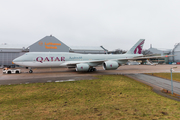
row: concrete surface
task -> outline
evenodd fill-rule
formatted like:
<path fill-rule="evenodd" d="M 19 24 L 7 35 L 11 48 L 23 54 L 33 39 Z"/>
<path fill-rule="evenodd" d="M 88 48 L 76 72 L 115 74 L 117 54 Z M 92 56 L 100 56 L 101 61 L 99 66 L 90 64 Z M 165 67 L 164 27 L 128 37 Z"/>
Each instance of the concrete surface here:
<path fill-rule="evenodd" d="M 124 65 L 126 66 L 121 66 L 116 70 L 103 70 L 103 68 L 101 67 L 97 67 L 97 71 L 95 72 L 76 72 L 75 69 L 61 68 L 36 68 L 32 70 L 35 71 L 31 74 L 27 72 L 30 70 L 23 68 L 21 68 L 22 73 L 20 74 L 2 74 L 2 72 L 0 72 L 0 83 L 1 85 L 16 84 L 26 83 L 45 82 L 53 82 L 58 81 L 63 82 L 61 81 L 78 80 L 89 79 L 93 79 L 95 78 L 94 75 L 116 74 L 127 74 L 146 73 L 165 72 L 170 72 L 170 68 L 176 66 L 179 67 L 173 72 L 180 71 L 180 66 L 176 65 L 158 65 L 154 66 L 148 65 Z M 164 81 L 164 86 L 165 86 L 167 81 Z M 3 70 L 1 69 L 0 69 L 1 71 Z"/>
<path fill-rule="evenodd" d="M 124 65 L 126 66 L 121 66 L 116 70 L 103 70 L 103 68 L 101 67 L 97 67 L 97 71 L 95 72 L 76 72 L 75 69 L 61 68 L 37 68 L 33 69 L 34 73 L 30 74 L 28 72 L 29 70 L 24 68 L 20 68 L 22 72 L 21 74 L 3 74 L 0 72 L 0 80 L 4 80 L 21 79 L 28 79 L 41 78 L 45 78 L 49 77 L 52 78 L 59 77 L 82 76 L 103 75 L 101 74 L 120 74 L 129 73 L 127 74 L 136 73 L 151 73 L 166 72 L 170 72 L 170 68 L 173 67 L 177 66 L 178 68 L 177 69 L 176 68 L 174 72 L 180 71 L 180 66 L 179 64 L 179 68 L 178 65 L 158 65 L 154 66 L 148 65 L 135 65 L 129 66 L 131 65 Z M 0 71 L 1 71 L 3 70 L 1 68 Z"/>
<path fill-rule="evenodd" d="M 157 77 L 143 74 L 128 74 L 128 76 L 130 76 L 134 78 L 136 78 L 148 83 L 152 84 L 161 88 L 163 88 L 167 90 L 171 91 L 171 81 L 169 80 Z M 179 94 L 180 94 L 180 82 L 173 81 L 173 89 L 174 93 Z"/>

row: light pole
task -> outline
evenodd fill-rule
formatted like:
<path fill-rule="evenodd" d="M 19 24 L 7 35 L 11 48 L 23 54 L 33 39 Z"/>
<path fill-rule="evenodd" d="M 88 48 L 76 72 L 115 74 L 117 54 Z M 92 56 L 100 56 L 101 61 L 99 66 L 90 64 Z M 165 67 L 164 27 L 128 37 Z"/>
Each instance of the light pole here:
<path fill-rule="evenodd" d="M 171 92 L 173 96 L 173 85 L 172 74 L 173 68 L 177 68 L 178 67 L 173 67 L 170 69 L 171 75 Z"/>

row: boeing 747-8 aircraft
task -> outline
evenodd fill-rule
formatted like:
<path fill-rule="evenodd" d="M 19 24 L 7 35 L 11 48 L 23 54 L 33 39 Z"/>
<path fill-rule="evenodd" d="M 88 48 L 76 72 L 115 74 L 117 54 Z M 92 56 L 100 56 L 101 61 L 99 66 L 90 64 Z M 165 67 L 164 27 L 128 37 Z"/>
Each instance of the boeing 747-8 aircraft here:
<path fill-rule="evenodd" d="M 105 70 L 113 70 L 117 69 L 120 65 L 124 64 L 129 60 L 137 60 L 153 58 L 166 57 L 170 57 L 168 56 L 159 56 L 143 57 L 143 55 L 141 54 L 145 39 L 141 39 L 125 54 L 120 54 L 116 55 L 108 54 L 82 54 L 63 52 L 30 52 L 23 55 L 13 60 L 14 63 L 18 65 L 30 68 L 29 74 L 30 73 L 34 72 L 31 69 L 31 68 L 36 67 L 62 67 L 75 68 L 77 72 L 78 71 L 96 71 L 96 68 L 93 68 L 99 65 L 102 65 Z"/>

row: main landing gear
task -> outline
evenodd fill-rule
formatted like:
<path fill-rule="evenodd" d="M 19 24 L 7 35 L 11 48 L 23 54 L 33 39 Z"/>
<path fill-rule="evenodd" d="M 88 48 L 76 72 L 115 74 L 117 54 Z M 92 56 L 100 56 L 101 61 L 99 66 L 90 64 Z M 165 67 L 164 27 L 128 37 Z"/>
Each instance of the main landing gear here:
<path fill-rule="evenodd" d="M 89 68 L 88 72 L 93 72 L 97 70 L 96 68 Z"/>

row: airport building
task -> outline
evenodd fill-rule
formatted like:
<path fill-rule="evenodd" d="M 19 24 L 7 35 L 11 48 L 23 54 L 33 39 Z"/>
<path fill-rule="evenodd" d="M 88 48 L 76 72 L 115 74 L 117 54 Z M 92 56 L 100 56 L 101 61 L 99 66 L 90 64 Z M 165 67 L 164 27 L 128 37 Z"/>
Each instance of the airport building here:
<path fill-rule="evenodd" d="M 155 54 L 157 56 L 162 56 L 171 54 L 172 49 L 166 49 L 158 48 L 154 48 L 153 49 L 152 44 L 148 50 L 150 54 Z M 168 64 L 169 62 L 169 58 L 160 58 L 156 59 L 151 59 L 152 62 L 157 63 L 164 63 Z"/>
<path fill-rule="evenodd" d="M 26 47 L 11 45 L 9 45 L 5 43 L 3 44 L 1 44 L 0 47 L 0 67 L 3 67 L 4 65 L 9 66 L 13 66 L 12 62 L 14 58 L 16 58 L 20 56 L 29 51 L 30 50 L 26 49 Z"/>
<path fill-rule="evenodd" d="M 7 44 L 5 43 L 0 45 L 0 67 L 7 66 L 14 66 L 13 62 L 12 64 L 13 59 L 14 59 L 28 52 L 71 52 L 75 53 L 90 54 L 106 54 L 107 52 L 108 51 L 101 46 L 97 47 L 88 47 L 90 46 L 84 47 L 76 46 L 70 47 L 65 44 L 64 43 L 53 36 L 51 35 L 52 36 L 47 36 L 41 39 L 33 44 L 29 46 L 21 45 L 17 45 Z"/>
<path fill-rule="evenodd" d="M 69 52 L 75 53 L 88 54 L 105 54 L 109 52 L 101 46 L 71 46 Z"/>
<path fill-rule="evenodd" d="M 151 54 L 164 55 L 175 55 L 171 57 L 158 59 L 159 61 L 163 61 L 164 59 L 164 63 L 168 64 L 172 64 L 172 63 L 176 64 L 180 64 L 180 43 L 176 43 L 178 44 L 175 44 L 173 49 L 162 49 L 152 48 L 152 44 L 151 47 L 147 50 L 151 52 Z"/>
<path fill-rule="evenodd" d="M 69 47 L 65 44 L 53 36 L 47 36 L 43 38 L 33 44 L 28 47 L 30 53 L 31 52 L 69 52 L 70 48 L 71 47 Z"/>
<path fill-rule="evenodd" d="M 172 50 L 171 54 L 169 55 L 174 55 L 174 56 L 169 58 L 170 63 L 171 62 L 175 62 L 179 64 L 180 64 L 180 43 L 176 43 L 178 44 L 175 44 L 173 49 Z"/>

